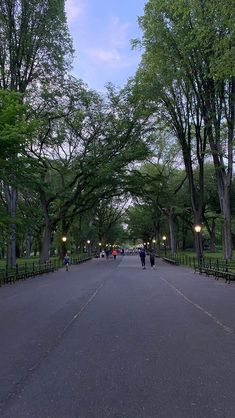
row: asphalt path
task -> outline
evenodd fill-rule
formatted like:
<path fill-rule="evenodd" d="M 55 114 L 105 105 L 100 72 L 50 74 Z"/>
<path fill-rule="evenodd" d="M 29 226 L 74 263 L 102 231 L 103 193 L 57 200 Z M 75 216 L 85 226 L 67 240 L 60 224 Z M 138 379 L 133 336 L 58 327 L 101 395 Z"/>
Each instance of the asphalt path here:
<path fill-rule="evenodd" d="M 198 274 L 187 268 L 169 265 L 158 259 L 155 271 L 147 264 L 146 270 L 142 270 L 138 256 L 120 256 L 115 260 L 93 260 L 77 266 L 72 266 L 68 272 L 62 270 L 0 288 L 0 418 L 155 418 L 235 418 L 235 284 L 226 284 Z"/>

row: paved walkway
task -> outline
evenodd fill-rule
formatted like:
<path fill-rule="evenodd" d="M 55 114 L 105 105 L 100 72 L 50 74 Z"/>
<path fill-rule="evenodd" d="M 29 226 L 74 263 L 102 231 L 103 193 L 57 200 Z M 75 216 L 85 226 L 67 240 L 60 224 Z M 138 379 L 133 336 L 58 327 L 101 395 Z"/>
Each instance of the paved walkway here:
<path fill-rule="evenodd" d="M 148 262 L 146 270 L 142 270 L 138 256 L 127 256 L 114 260 L 96 260 L 70 268 L 68 274 L 63 270 L 15 284 L 4 286 L 0 290 L 0 418 L 123 418 L 234 418 L 235 414 L 235 285 L 194 274 L 191 270 L 167 264 L 158 259 L 156 270 L 151 270 Z"/>

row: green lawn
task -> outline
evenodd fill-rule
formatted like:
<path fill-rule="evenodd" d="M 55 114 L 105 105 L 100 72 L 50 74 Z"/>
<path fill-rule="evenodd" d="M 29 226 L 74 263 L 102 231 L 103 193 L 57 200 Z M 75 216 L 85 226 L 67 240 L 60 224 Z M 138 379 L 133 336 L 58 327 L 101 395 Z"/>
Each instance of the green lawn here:
<path fill-rule="evenodd" d="M 227 262 L 224 259 L 221 251 L 215 252 L 217 253 L 212 253 L 208 251 L 205 251 L 203 255 L 203 263 L 210 266 L 214 266 L 218 268 L 224 269 L 228 268 L 233 271 L 235 270 L 235 250 L 233 253 L 233 258 Z M 182 265 L 186 265 L 193 268 L 198 264 L 198 261 L 196 255 L 194 251 L 178 251 L 177 254 L 173 255 L 170 251 L 167 251 L 166 255 L 169 259 L 173 259 L 176 260 L 178 264 Z M 162 252 L 160 256 L 164 257 L 164 252 Z"/>
<path fill-rule="evenodd" d="M 23 265 L 27 263 L 28 266 L 32 265 L 34 263 L 39 263 L 39 258 L 37 257 L 31 257 L 29 258 L 18 258 L 17 260 L 17 264 L 19 265 Z M 6 265 L 6 260 L 4 259 L 2 260 L 0 260 L 0 268 L 4 268 Z M 50 261 L 58 260 L 58 257 L 52 257 L 51 256 Z"/>
<path fill-rule="evenodd" d="M 223 256 L 222 251 L 220 251 L 213 253 L 209 251 L 205 251 L 203 252 L 204 258 L 208 258 L 215 259 L 223 260 Z M 196 259 L 196 255 L 195 251 L 191 251 L 185 250 L 187 251 L 179 251 L 177 252 L 177 256 L 182 256 L 195 257 Z M 169 251 L 167 251 L 167 255 L 171 256 L 171 252 Z M 233 251 L 233 259 L 235 259 L 235 251 Z M 163 251 L 162 254 L 163 256 Z"/>
<path fill-rule="evenodd" d="M 18 266 L 21 266 L 27 264 L 28 268 L 29 267 L 33 265 L 33 263 L 38 264 L 40 261 L 39 257 L 33 257 L 33 256 L 29 258 L 17 258 L 17 262 Z M 5 259 L 1 259 L 3 260 L 0 260 L 0 268 L 5 268 L 6 264 L 6 260 Z M 52 262 L 59 261 L 59 257 L 57 256 L 52 256 L 54 257 L 50 257 L 50 261 Z M 71 259 L 75 259 L 82 255 L 83 254 L 75 254 L 70 256 Z M 83 255 L 85 254 L 84 252 Z"/>

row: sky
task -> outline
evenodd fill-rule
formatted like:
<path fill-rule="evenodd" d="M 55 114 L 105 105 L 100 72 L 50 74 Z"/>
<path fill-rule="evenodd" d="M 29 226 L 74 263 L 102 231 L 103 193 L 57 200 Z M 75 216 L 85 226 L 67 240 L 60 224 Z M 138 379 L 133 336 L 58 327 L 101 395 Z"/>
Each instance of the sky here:
<path fill-rule="evenodd" d="M 75 54 L 72 74 L 87 83 L 89 87 L 100 91 L 104 90 L 106 83 L 111 82 L 118 86 L 122 86 L 126 83 L 127 79 L 135 73 L 140 59 L 140 51 L 133 51 L 131 48 L 130 39 L 141 37 L 141 32 L 138 26 L 137 17 L 143 15 L 145 0 L 66 0 L 66 9 L 69 28 L 74 44 Z"/>

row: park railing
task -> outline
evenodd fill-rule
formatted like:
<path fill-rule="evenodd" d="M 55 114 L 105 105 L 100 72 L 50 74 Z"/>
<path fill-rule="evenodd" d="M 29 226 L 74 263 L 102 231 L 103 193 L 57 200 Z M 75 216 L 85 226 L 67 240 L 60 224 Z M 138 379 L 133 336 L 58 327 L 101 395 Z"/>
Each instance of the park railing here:
<path fill-rule="evenodd" d="M 200 260 L 195 257 L 183 254 L 175 254 L 175 255 L 167 253 L 167 257 L 162 256 L 163 259 L 167 260 L 171 260 L 175 263 L 173 264 L 184 265 L 193 268 L 194 268 L 195 271 L 200 269 L 201 268 L 205 268 L 223 271 L 234 271 L 235 273 L 235 260 L 224 260 L 212 257 L 208 257 L 206 256 L 201 259 Z"/>
<path fill-rule="evenodd" d="M 30 261 L 23 263 L 17 263 L 15 267 L 11 268 L 7 266 L 0 268 L 0 286 L 7 283 L 13 283 L 18 280 L 25 279 L 29 277 L 32 277 L 46 273 L 53 272 L 64 266 L 63 265 L 63 261 L 59 259 L 54 259 L 43 263 L 39 261 Z M 86 253 L 82 253 L 75 257 L 70 257 L 70 264 L 73 265 L 79 264 L 86 261 L 91 260 L 92 256 Z"/>

